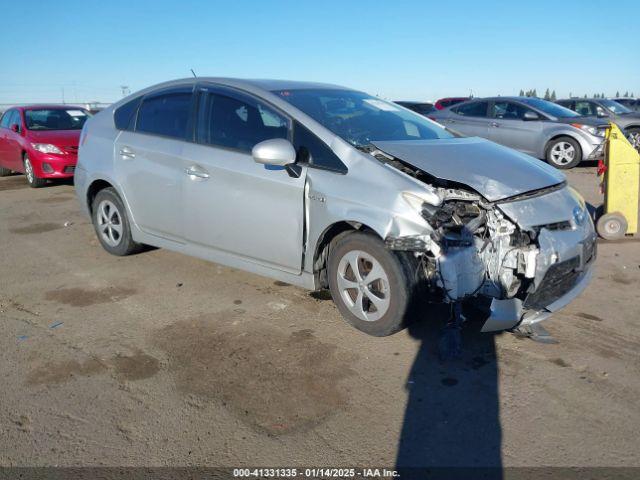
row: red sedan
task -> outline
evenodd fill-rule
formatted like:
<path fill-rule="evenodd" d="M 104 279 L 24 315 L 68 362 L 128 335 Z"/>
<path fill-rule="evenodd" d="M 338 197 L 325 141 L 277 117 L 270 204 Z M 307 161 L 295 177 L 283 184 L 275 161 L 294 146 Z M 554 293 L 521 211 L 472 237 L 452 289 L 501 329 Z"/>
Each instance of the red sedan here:
<path fill-rule="evenodd" d="M 12 171 L 24 173 L 30 186 L 35 188 L 44 186 L 48 179 L 57 179 L 73 177 L 77 160 L 78 144 L 81 130 L 89 115 L 87 111 L 79 107 L 38 105 L 13 107 L 5 112 L 0 120 L 0 176 L 9 175 Z"/>

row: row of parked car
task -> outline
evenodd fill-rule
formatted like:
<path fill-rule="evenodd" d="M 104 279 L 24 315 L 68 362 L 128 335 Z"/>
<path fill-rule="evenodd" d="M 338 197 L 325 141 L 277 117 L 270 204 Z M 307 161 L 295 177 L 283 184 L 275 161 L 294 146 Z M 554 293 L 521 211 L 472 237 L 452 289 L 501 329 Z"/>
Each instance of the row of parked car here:
<path fill-rule="evenodd" d="M 537 323 L 567 305 L 590 282 L 596 253 L 594 228 L 581 195 L 567 185 L 565 176 L 555 168 L 515 150 L 481 138 L 464 137 L 454 131 L 467 123 L 473 135 L 486 135 L 485 116 L 517 133 L 519 127 L 506 125 L 516 117 L 524 136 L 535 124 L 542 133 L 545 122 L 583 134 L 584 149 L 601 141 L 598 129 L 575 119 L 568 123 L 557 119 L 572 115 L 563 107 L 534 99 L 488 99 L 467 101 L 440 111 L 442 125 L 391 102 L 345 87 L 307 82 L 205 78 L 190 78 L 157 85 L 137 92 L 92 117 L 86 111 L 65 106 L 12 107 L 0 120 L 2 174 L 24 171 L 31 186 L 40 186 L 45 179 L 73 175 L 78 202 L 92 221 L 99 242 L 110 254 L 124 256 L 150 245 L 188 254 L 313 290 L 327 288 L 343 317 L 358 329 L 376 336 L 393 334 L 417 318 L 437 319 L 434 301 L 452 305 L 446 331 L 459 332 L 463 301 L 485 312 L 484 332 Z M 523 142 L 518 148 L 539 154 L 540 150 Z"/>
<path fill-rule="evenodd" d="M 396 102 L 467 136 L 479 136 L 515 149 L 548 162 L 555 167 L 561 169 L 573 168 L 582 161 L 602 158 L 605 129 L 610 122 L 617 124 L 634 147 L 640 150 L 640 113 L 615 100 L 599 98 L 586 99 L 582 98 L 561 99 L 554 103 L 533 97 L 506 97 L 472 98 L 455 97 L 440 100 L 434 104 L 422 102 Z M 638 108 L 637 99 L 620 99 L 629 106 Z"/>

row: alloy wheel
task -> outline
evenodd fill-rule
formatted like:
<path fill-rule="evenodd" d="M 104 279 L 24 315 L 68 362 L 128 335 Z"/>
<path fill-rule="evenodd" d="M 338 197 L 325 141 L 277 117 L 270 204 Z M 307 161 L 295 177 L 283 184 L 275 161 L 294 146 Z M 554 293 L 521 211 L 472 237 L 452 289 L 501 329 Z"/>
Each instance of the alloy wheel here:
<path fill-rule="evenodd" d="M 384 316 L 390 305 L 390 292 L 388 276 L 380 263 L 371 255 L 361 250 L 352 250 L 345 254 L 338 264 L 337 279 L 337 284 L 341 296 L 348 309 L 358 318 L 365 321 L 375 321 Z"/>
<path fill-rule="evenodd" d="M 25 172 L 27 179 L 30 184 L 34 183 L 35 177 L 35 176 L 32 165 L 28 157 L 25 157 L 24 162 Z"/>
<path fill-rule="evenodd" d="M 636 150 L 640 150 L 640 131 L 633 131 L 627 135 L 627 138 L 630 143 Z"/>
<path fill-rule="evenodd" d="M 122 239 L 123 232 L 122 217 L 116 206 L 110 200 L 104 200 L 99 203 L 98 208 L 97 217 L 98 231 L 105 243 L 112 247 L 118 246 Z"/>
<path fill-rule="evenodd" d="M 571 143 L 567 142 L 558 142 L 552 147 L 550 155 L 553 162 L 558 165 L 566 165 L 570 163 L 574 160 L 576 153 L 576 149 Z"/>

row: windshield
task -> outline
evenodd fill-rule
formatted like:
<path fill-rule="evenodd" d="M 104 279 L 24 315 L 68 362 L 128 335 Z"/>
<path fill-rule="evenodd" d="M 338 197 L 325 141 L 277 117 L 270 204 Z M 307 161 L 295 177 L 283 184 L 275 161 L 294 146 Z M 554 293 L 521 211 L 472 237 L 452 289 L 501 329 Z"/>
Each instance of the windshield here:
<path fill-rule="evenodd" d="M 519 99 L 521 102 L 531 106 L 543 112 L 544 113 L 554 117 L 577 117 L 581 115 L 567 108 L 557 104 L 541 99 L 533 97 Z"/>
<path fill-rule="evenodd" d="M 600 104 L 606 108 L 613 113 L 618 114 L 630 113 L 633 111 L 621 104 L 615 101 L 611 100 L 600 100 Z"/>
<path fill-rule="evenodd" d="M 27 130 L 81 130 L 84 124 L 89 117 L 88 113 L 84 109 L 71 108 L 69 109 L 34 109 L 25 111 L 25 118 Z"/>
<path fill-rule="evenodd" d="M 286 101 L 302 111 L 346 141 L 357 147 L 363 147 L 374 141 L 399 140 L 431 140 L 455 137 L 441 127 L 418 114 L 401 108 L 394 104 L 360 92 L 348 90 L 320 89 L 314 90 L 285 90 L 273 92 Z"/>

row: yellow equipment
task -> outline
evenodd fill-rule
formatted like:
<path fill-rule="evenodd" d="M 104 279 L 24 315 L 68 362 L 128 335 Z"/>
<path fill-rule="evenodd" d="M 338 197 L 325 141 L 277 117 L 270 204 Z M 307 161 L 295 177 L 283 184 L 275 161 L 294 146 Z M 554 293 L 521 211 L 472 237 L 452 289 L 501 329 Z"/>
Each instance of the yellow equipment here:
<path fill-rule="evenodd" d="M 638 223 L 638 206 L 640 187 L 640 155 L 617 126 L 612 123 L 606 132 L 606 137 L 604 163 L 599 166 L 598 173 L 601 179 L 604 195 L 604 203 L 602 215 L 597 219 L 596 229 L 600 236 L 609 240 L 619 239 L 637 233 Z"/>

